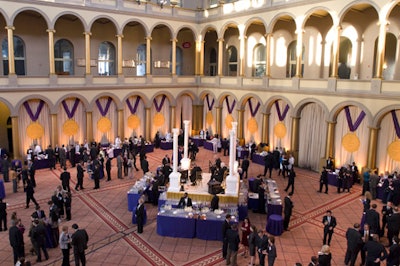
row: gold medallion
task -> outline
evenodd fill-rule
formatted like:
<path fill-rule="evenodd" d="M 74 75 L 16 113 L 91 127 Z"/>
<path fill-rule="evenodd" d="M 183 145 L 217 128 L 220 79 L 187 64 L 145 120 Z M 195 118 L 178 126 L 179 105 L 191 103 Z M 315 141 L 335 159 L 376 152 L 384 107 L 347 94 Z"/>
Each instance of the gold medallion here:
<path fill-rule="evenodd" d="M 112 124 L 112 123 L 109 118 L 105 117 L 103 117 L 99 119 L 97 123 L 97 128 L 100 132 L 105 133 L 109 132 L 111 130 Z"/>
<path fill-rule="evenodd" d="M 387 150 L 389 157 L 395 161 L 400 161 L 400 140 L 397 140 L 393 142 L 388 146 Z"/>
<path fill-rule="evenodd" d="M 228 129 L 232 129 L 232 122 L 234 122 L 234 119 L 232 115 L 230 114 L 228 114 L 225 119 L 225 124 Z"/>
<path fill-rule="evenodd" d="M 77 122 L 75 120 L 71 119 L 70 119 L 66 121 L 65 121 L 63 125 L 63 133 L 68 136 L 72 136 L 78 133 L 79 126 Z"/>
<path fill-rule="evenodd" d="M 287 130 L 285 124 L 282 122 L 278 122 L 274 127 L 274 133 L 276 137 L 281 138 L 285 137 L 287 132 Z"/>
<path fill-rule="evenodd" d="M 161 113 L 159 112 L 155 114 L 153 119 L 154 119 L 153 123 L 155 127 L 160 127 L 164 125 L 165 119 L 164 115 Z"/>
<path fill-rule="evenodd" d="M 360 141 L 356 134 L 354 133 L 348 133 L 342 137 L 342 145 L 345 150 L 349 152 L 354 152 L 358 150 L 360 146 Z"/>
<path fill-rule="evenodd" d="M 34 139 L 39 139 L 43 137 L 44 133 L 44 129 L 42 125 L 37 122 L 32 122 L 27 126 L 26 131 L 26 133 L 29 138 Z"/>
<path fill-rule="evenodd" d="M 255 133 L 258 131 L 258 124 L 255 118 L 253 117 L 248 120 L 247 127 L 249 132 L 254 134 Z"/>
<path fill-rule="evenodd" d="M 127 118 L 127 124 L 130 129 L 137 129 L 139 127 L 140 123 L 140 118 L 136 115 L 133 114 L 131 115 Z"/>
<path fill-rule="evenodd" d="M 211 111 L 208 111 L 206 115 L 206 121 L 207 125 L 212 125 L 213 121 L 213 115 Z"/>

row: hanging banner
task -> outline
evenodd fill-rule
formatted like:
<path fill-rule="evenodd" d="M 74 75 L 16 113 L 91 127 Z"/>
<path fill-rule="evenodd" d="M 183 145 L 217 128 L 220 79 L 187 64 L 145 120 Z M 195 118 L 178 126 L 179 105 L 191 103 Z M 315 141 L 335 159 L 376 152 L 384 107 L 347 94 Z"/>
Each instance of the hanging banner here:
<path fill-rule="evenodd" d="M 234 109 L 236 102 L 236 100 L 233 101 L 232 105 L 229 104 L 229 100 L 227 96 L 226 98 L 225 98 L 228 111 L 228 114 L 225 119 L 225 124 L 226 126 L 229 130 L 232 129 L 232 122 L 234 122 L 235 121 L 232 115 L 232 113 Z"/>
<path fill-rule="evenodd" d="M 65 135 L 70 136 L 72 136 L 78 133 L 79 127 L 78 123 L 73 119 L 80 101 L 77 97 L 71 110 L 69 110 L 69 108 L 65 100 L 62 101 L 62 104 L 65 111 L 67 115 L 68 119 L 68 120 L 64 122 L 62 131 Z"/>
<path fill-rule="evenodd" d="M 358 137 L 355 132 L 360 125 L 366 115 L 364 111 L 361 111 L 361 112 L 355 122 L 354 124 L 351 117 L 350 111 L 348 106 L 347 106 L 343 108 L 345 109 L 346 118 L 350 132 L 343 136 L 342 141 L 342 146 L 346 151 L 350 152 L 354 152 L 358 150 L 360 146 L 360 141 Z"/>
<path fill-rule="evenodd" d="M 105 108 L 103 110 L 103 107 L 100 102 L 98 98 L 96 101 L 96 104 L 100 113 L 103 116 L 98 120 L 97 124 L 97 128 L 100 132 L 105 133 L 110 131 L 112 127 L 112 123 L 110 119 L 104 116 L 108 113 L 112 101 L 112 97 L 108 97 Z"/>
<path fill-rule="evenodd" d="M 281 112 L 278 101 L 275 101 L 275 105 L 279 121 L 274 127 L 274 135 L 279 138 L 283 138 L 285 137 L 287 133 L 287 129 L 283 121 L 284 121 L 289 109 L 289 105 L 287 103 L 284 110 L 282 114 Z"/>
<path fill-rule="evenodd" d="M 155 97 L 153 101 L 156 111 L 158 112 L 154 115 L 153 122 L 154 126 L 158 128 L 165 124 L 165 118 L 163 114 L 161 113 L 160 112 L 164 104 L 166 97 L 166 95 L 163 95 L 161 101 L 159 105 Z"/>
<path fill-rule="evenodd" d="M 208 126 L 209 124 L 209 126 L 213 124 L 213 117 L 212 110 L 215 102 L 215 98 L 214 100 L 213 98 L 211 104 L 209 100 L 209 96 L 207 93 L 206 98 L 207 106 L 208 110 L 206 116 L 206 122 Z"/>
<path fill-rule="evenodd" d="M 24 102 L 24 106 L 26 110 L 28 115 L 32 121 L 27 127 L 26 129 L 26 133 L 29 138 L 34 139 L 40 139 L 44 134 L 44 129 L 42 125 L 38 122 L 37 121 L 42 110 L 44 106 L 44 101 L 40 100 L 38 107 L 35 113 L 33 113 L 33 112 L 28 102 L 29 101 Z"/>
<path fill-rule="evenodd" d="M 137 129 L 140 125 L 140 119 L 136 114 L 137 109 L 140 101 L 140 97 L 137 97 L 133 108 L 130 101 L 129 100 L 128 98 L 126 101 L 127 105 L 131 113 L 131 114 L 127 119 L 127 124 L 130 129 Z"/>
<path fill-rule="evenodd" d="M 258 131 L 258 124 L 256 119 L 255 118 L 256 115 L 260 106 L 260 104 L 258 101 L 255 109 L 253 109 L 252 102 L 250 98 L 249 100 L 248 100 L 251 117 L 248 121 L 247 126 L 248 129 L 250 133 L 254 134 L 255 133 Z"/>
<path fill-rule="evenodd" d="M 395 130 L 396 134 L 396 135 L 398 139 L 394 141 L 388 146 L 387 151 L 390 158 L 396 161 L 400 161 L 400 127 L 396 113 L 396 111 L 392 109 L 391 113 Z"/>

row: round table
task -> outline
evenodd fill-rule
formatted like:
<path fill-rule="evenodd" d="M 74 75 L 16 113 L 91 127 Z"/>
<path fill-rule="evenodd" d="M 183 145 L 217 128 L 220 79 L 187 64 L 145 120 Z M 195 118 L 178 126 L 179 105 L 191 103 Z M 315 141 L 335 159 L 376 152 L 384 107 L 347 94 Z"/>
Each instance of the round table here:
<path fill-rule="evenodd" d="M 266 229 L 267 232 L 275 236 L 278 236 L 282 234 L 283 232 L 283 219 L 281 215 L 273 214 L 268 217 Z"/>

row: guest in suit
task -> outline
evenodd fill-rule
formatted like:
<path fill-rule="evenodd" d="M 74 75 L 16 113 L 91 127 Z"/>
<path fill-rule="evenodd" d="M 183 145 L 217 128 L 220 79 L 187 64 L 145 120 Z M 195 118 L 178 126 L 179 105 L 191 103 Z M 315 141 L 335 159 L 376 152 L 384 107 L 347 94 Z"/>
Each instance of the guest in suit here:
<path fill-rule="evenodd" d="M 59 149 L 59 153 L 60 167 L 62 168 L 66 167 L 66 150 L 64 145 L 61 145 L 63 146 Z"/>
<path fill-rule="evenodd" d="M 185 191 L 183 198 L 182 196 L 178 204 L 178 208 L 192 207 L 190 206 L 192 206 L 192 202 L 191 198 L 188 197 L 188 193 L 186 192 Z"/>
<path fill-rule="evenodd" d="M 70 249 L 71 237 L 69 233 L 68 232 L 68 226 L 63 226 L 62 229 L 62 231 L 59 238 L 59 245 L 62 252 L 63 256 L 62 266 L 68 266 L 70 265 L 69 261 Z"/>
<path fill-rule="evenodd" d="M 84 172 L 86 171 L 83 168 L 83 163 L 81 160 L 77 165 L 77 182 L 75 188 L 75 190 L 84 189 L 83 184 Z"/>
<path fill-rule="evenodd" d="M 292 210 L 294 206 L 292 201 L 291 199 L 291 195 L 292 197 L 293 193 L 289 193 L 284 199 L 284 224 L 283 222 L 284 229 L 285 231 L 289 231 L 288 227 L 289 227 L 290 218 L 292 214 Z"/>
<path fill-rule="evenodd" d="M 331 262 L 332 256 L 330 252 L 330 248 L 329 245 L 323 245 L 320 252 L 318 252 L 318 260 L 319 266 L 331 266 Z"/>
<path fill-rule="evenodd" d="M 231 219 L 231 215 L 229 214 L 227 214 L 223 224 L 222 227 L 223 244 L 222 251 L 223 255 L 223 259 L 226 259 L 227 257 L 228 241 L 227 236 L 227 232 L 231 227 L 230 223 Z"/>
<path fill-rule="evenodd" d="M 34 208 L 36 209 L 35 212 L 32 213 L 31 217 L 34 219 L 39 219 L 39 221 L 44 221 L 46 218 L 45 212 L 43 211 L 39 205 L 38 205 Z"/>
<path fill-rule="evenodd" d="M 37 255 L 37 262 L 41 262 L 42 261 L 41 252 L 42 250 L 46 260 L 50 259 L 49 258 L 49 257 L 46 246 L 46 229 L 43 223 L 40 222 L 39 219 L 35 219 L 32 223 L 32 225 L 31 229 L 29 233 L 34 248 Z"/>
<path fill-rule="evenodd" d="M 318 264 L 318 257 L 314 256 L 312 256 L 311 259 L 310 264 L 309 262 L 308 266 L 317 266 Z"/>
<path fill-rule="evenodd" d="M 346 265 L 354 266 L 359 252 L 361 250 L 363 243 L 362 237 L 359 230 L 360 230 L 360 224 L 356 223 L 355 223 L 353 227 L 354 228 L 348 228 L 347 233 L 346 231 L 347 247 L 344 263 L 345 262 Z"/>
<path fill-rule="evenodd" d="M 37 206 L 38 204 L 35 198 L 34 197 L 34 189 L 32 184 L 30 180 L 28 179 L 26 182 L 26 189 L 25 187 L 26 193 L 26 207 L 24 208 L 28 209 L 29 208 L 29 204 L 31 200 Z"/>
<path fill-rule="evenodd" d="M 107 154 L 106 156 L 106 165 L 105 165 L 107 176 L 107 181 L 111 181 L 111 162 L 112 158 L 110 158 Z M 122 173 L 121 174 L 122 176 Z"/>
<path fill-rule="evenodd" d="M 20 220 L 12 220 L 11 222 L 11 226 L 9 230 L 9 241 L 11 246 L 13 250 L 14 264 L 12 265 L 15 265 L 20 257 L 25 257 L 24 242 L 22 231 L 18 228 L 21 223 Z"/>
<path fill-rule="evenodd" d="M 237 265 L 237 255 L 239 247 L 240 241 L 240 239 L 238 231 L 238 226 L 235 222 L 235 224 L 232 224 L 231 228 L 227 230 L 226 235 L 228 246 L 226 260 L 226 265 L 230 265 L 232 263 L 233 266 Z"/>
<path fill-rule="evenodd" d="M 7 231 L 7 213 L 6 208 L 7 210 L 7 204 L 2 200 L 4 199 L 0 198 L 0 231 Z M 3 224 L 3 228 L 2 226 Z"/>
<path fill-rule="evenodd" d="M 320 186 L 319 191 L 321 194 L 323 186 L 325 186 L 325 193 L 328 194 L 328 173 L 325 166 L 324 168 L 323 166 L 323 168 L 320 178 Z"/>
<path fill-rule="evenodd" d="M 364 249 L 365 244 L 369 241 L 372 240 L 372 237 L 375 232 L 371 231 L 369 225 L 370 224 L 365 223 L 363 228 L 364 229 L 360 230 L 360 234 L 361 232 L 363 242 L 361 250 L 361 264 L 364 265 L 365 265 L 366 256 L 366 252 Z"/>
<path fill-rule="evenodd" d="M 93 162 L 94 167 L 93 172 L 93 174 L 94 186 L 95 184 L 94 189 L 100 189 L 100 167 L 101 167 L 99 162 L 96 160 L 94 161 Z"/>
<path fill-rule="evenodd" d="M 142 169 L 144 174 L 147 174 L 145 173 L 149 172 L 149 164 L 147 160 L 147 156 L 144 156 L 140 163 L 141 165 L 141 169 Z"/>
<path fill-rule="evenodd" d="M 79 229 L 79 227 L 77 224 L 73 224 L 72 227 L 75 231 L 72 235 L 71 238 L 71 243 L 73 247 L 74 256 L 75 260 L 75 266 L 79 266 L 81 262 L 83 266 L 87 265 L 86 264 L 85 250 L 87 249 L 87 244 L 89 240 L 89 237 L 85 229 Z"/>
<path fill-rule="evenodd" d="M 217 194 L 214 194 L 213 198 L 212 198 L 210 206 L 211 210 L 214 210 L 219 209 L 219 196 L 218 198 Z"/>
<path fill-rule="evenodd" d="M 46 156 L 47 154 L 47 159 L 49 160 L 50 170 L 55 168 L 55 157 L 54 150 L 53 150 L 51 145 L 48 145 L 48 147 L 45 151 Z"/>
<path fill-rule="evenodd" d="M 143 228 L 145 212 L 144 207 L 144 199 L 141 197 L 139 200 L 138 205 L 137 205 L 135 213 L 137 226 L 137 233 L 139 234 L 143 233 Z"/>
<path fill-rule="evenodd" d="M 70 192 L 70 179 L 71 177 L 69 172 L 68 172 L 66 167 L 64 167 L 64 171 L 65 172 L 61 173 L 60 177 L 62 184 L 63 189 L 66 191 Z"/>
<path fill-rule="evenodd" d="M 248 237 L 249 249 L 250 261 L 249 265 L 252 266 L 253 266 L 255 261 L 256 248 L 257 242 L 256 244 L 257 234 L 257 228 L 254 226 L 256 225 L 251 225 L 250 228 L 250 233 Z"/>
<path fill-rule="evenodd" d="M 383 205 L 381 213 L 382 213 L 382 225 L 380 233 L 380 237 L 384 236 L 385 234 L 385 230 L 387 222 L 387 218 L 393 214 L 392 202 L 388 201 L 387 203 Z"/>
<path fill-rule="evenodd" d="M 294 184 L 296 175 L 294 170 L 293 167 L 289 170 L 288 175 L 288 183 L 286 189 L 285 187 L 285 191 L 288 191 L 291 186 L 291 192 L 293 195 L 294 191 Z"/>
<path fill-rule="evenodd" d="M 396 236 L 394 236 L 393 239 L 392 244 L 389 249 L 389 254 L 387 258 L 387 266 L 398 266 L 400 263 L 400 251 L 399 238 Z"/>
<path fill-rule="evenodd" d="M 388 231 L 387 236 L 390 246 L 392 242 L 393 244 L 393 240 L 394 236 L 398 236 L 399 235 L 400 227 L 400 215 L 399 211 L 397 207 L 394 207 L 393 209 L 393 213 L 392 215 L 387 217 L 387 225 Z"/>
<path fill-rule="evenodd" d="M 371 230 L 376 233 L 379 233 L 380 227 L 380 223 L 379 214 L 376 210 L 377 206 L 376 204 L 372 204 L 371 207 L 371 209 L 367 210 L 365 216 L 365 223 L 369 224 Z"/>
<path fill-rule="evenodd" d="M 334 232 L 334 228 L 336 227 L 336 219 L 332 214 L 331 210 L 327 210 L 326 214 L 327 215 L 323 216 L 322 222 L 324 225 L 324 230 L 323 245 L 327 245 L 326 244 L 330 246 L 331 241 L 333 232 Z"/>
<path fill-rule="evenodd" d="M 259 264 L 260 266 L 264 266 L 265 265 L 265 261 L 266 251 L 268 248 L 268 237 L 266 234 L 266 232 L 264 232 L 261 230 L 259 230 L 258 233 L 256 243 L 257 241 L 257 247 L 259 258 Z"/>
<path fill-rule="evenodd" d="M 241 164 L 242 172 L 242 177 L 244 178 L 248 178 L 248 171 L 250 163 L 250 162 L 247 156 L 245 156 Z"/>
<path fill-rule="evenodd" d="M 326 161 L 326 169 L 333 171 L 334 169 L 334 162 L 332 157 L 328 157 L 328 159 Z"/>
<path fill-rule="evenodd" d="M 275 244 L 275 240 L 274 236 L 270 236 L 268 239 L 267 256 L 268 254 L 268 266 L 273 266 L 276 258 L 277 256 L 276 248 Z"/>
<path fill-rule="evenodd" d="M 369 240 L 364 246 L 363 249 L 366 253 L 366 265 L 380 265 L 380 261 L 381 261 L 385 260 L 388 254 L 384 246 L 380 243 L 379 242 L 379 238 L 378 234 L 373 234 L 372 239 L 373 240 Z"/>

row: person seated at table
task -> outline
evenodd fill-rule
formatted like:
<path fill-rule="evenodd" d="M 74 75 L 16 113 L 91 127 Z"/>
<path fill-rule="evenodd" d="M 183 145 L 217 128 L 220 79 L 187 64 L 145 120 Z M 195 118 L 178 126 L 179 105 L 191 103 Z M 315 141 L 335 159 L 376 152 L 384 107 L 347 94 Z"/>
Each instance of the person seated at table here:
<path fill-rule="evenodd" d="M 215 210 L 219 209 L 219 198 L 216 193 L 215 195 L 214 193 L 214 195 L 211 201 L 210 208 L 212 211 Z"/>
<path fill-rule="evenodd" d="M 186 192 L 185 191 L 183 198 L 182 196 L 178 204 L 178 208 L 192 207 L 190 206 L 192 206 L 192 202 L 191 198 L 188 197 L 188 193 Z"/>
<path fill-rule="evenodd" d="M 221 167 L 215 167 L 215 168 L 211 176 L 211 180 L 215 180 L 216 181 L 221 182 L 223 181 L 224 173 L 225 170 Z"/>
<path fill-rule="evenodd" d="M 327 160 L 326 161 L 326 169 L 329 170 L 333 171 L 334 169 L 334 162 L 333 158 L 329 156 Z"/>
<path fill-rule="evenodd" d="M 191 184 L 192 186 L 196 185 L 196 181 L 198 172 L 202 173 L 202 169 L 198 166 L 196 165 L 198 164 L 193 163 L 193 167 L 190 172 L 190 181 L 193 183 Z"/>

